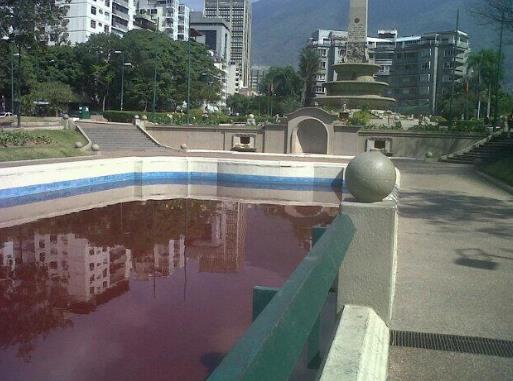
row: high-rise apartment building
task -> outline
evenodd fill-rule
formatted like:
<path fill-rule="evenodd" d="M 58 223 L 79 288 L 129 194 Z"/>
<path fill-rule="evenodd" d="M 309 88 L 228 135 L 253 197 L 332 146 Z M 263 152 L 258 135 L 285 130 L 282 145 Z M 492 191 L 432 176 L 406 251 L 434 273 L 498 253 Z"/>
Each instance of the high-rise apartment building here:
<path fill-rule="evenodd" d="M 67 29 L 68 35 L 68 39 L 72 44 L 83 43 L 87 41 L 91 35 L 98 33 L 111 33 L 113 18 L 113 4 L 114 0 L 72 0 L 69 4 L 62 0 L 57 0 L 55 4 L 60 5 L 67 6 L 68 10 L 66 18 L 68 22 Z M 116 11 L 117 15 L 114 19 L 116 22 L 120 18 L 121 10 L 116 6 Z M 120 7 L 126 9 L 127 15 L 129 12 L 128 8 Z"/>
<path fill-rule="evenodd" d="M 156 26 L 147 29 L 155 30 L 153 29 L 166 33 L 172 40 L 188 40 L 189 36 L 189 18 L 190 8 L 183 4 L 180 4 L 178 0 L 137 0 L 137 14 L 138 26 L 141 27 L 141 21 L 145 21 L 141 17 L 149 18 Z M 146 24 L 150 26 L 152 24 Z"/>
<path fill-rule="evenodd" d="M 469 38 L 467 34 L 461 31 L 440 32 L 428 33 L 421 36 L 398 39 L 395 48 L 391 76 L 391 88 L 393 92 L 392 96 L 396 98 L 398 111 L 405 113 L 412 113 L 435 114 L 439 112 L 441 100 L 447 96 L 451 90 L 453 82 L 462 80 L 467 73 L 467 61 L 470 51 Z"/>
<path fill-rule="evenodd" d="M 56 0 L 57 3 L 68 7 L 67 20 L 68 18 L 68 40 L 73 44 L 86 42 L 90 36 L 96 33 L 113 33 L 121 36 L 133 29 L 141 29 L 158 30 L 167 34 L 174 40 L 187 40 L 189 36 L 189 7 L 179 3 L 179 0 L 73 0 L 68 4 L 61 0 Z"/>
<path fill-rule="evenodd" d="M 261 90 L 260 86 L 265 76 L 269 70 L 270 66 L 255 65 L 251 67 L 251 84 L 250 88 L 253 94 L 260 94 Z"/>
<path fill-rule="evenodd" d="M 189 38 L 190 13 L 190 8 L 183 4 L 179 4 L 178 21 L 178 32 L 177 39 L 180 41 L 187 41 Z"/>
<path fill-rule="evenodd" d="M 220 80 L 222 85 L 220 106 L 226 106 L 227 96 L 235 94 L 236 71 L 231 59 L 231 32 L 230 27 L 227 21 L 220 17 L 205 17 L 202 12 L 191 12 L 190 23 L 190 27 L 200 35 L 196 37 L 196 42 L 205 44 L 211 53 L 212 59 L 216 67 L 222 72 Z"/>
<path fill-rule="evenodd" d="M 252 24 L 252 6 L 250 0 L 205 0 L 205 8 L 204 13 L 206 17 L 221 17 L 229 23 L 232 34 L 231 45 L 231 60 L 237 64 L 240 77 L 239 88 L 250 86 L 251 68 L 251 46 Z"/>
<path fill-rule="evenodd" d="M 133 28 L 133 23 L 136 10 L 136 0 L 104 0 L 106 4 L 110 2 L 112 3 L 111 21 L 111 32 L 120 36 L 124 35 L 127 32 Z M 98 0 L 95 2 L 102 2 L 102 0 Z"/>

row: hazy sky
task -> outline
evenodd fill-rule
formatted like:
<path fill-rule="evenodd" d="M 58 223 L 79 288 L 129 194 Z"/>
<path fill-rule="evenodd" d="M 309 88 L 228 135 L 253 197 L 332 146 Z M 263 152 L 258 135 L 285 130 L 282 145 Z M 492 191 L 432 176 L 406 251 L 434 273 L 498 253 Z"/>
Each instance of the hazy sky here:
<path fill-rule="evenodd" d="M 180 2 L 184 3 L 193 9 L 197 11 L 199 11 L 203 9 L 204 0 L 183 0 Z"/>

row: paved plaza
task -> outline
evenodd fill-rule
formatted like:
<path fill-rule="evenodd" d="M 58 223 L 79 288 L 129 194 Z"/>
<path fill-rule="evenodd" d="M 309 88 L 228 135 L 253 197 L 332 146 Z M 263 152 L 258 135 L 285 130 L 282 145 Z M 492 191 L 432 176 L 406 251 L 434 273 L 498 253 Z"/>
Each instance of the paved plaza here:
<path fill-rule="evenodd" d="M 402 174 L 400 204 L 397 287 L 391 329 L 420 332 L 439 333 L 509 340 L 513 340 L 513 196 L 499 189 L 477 175 L 470 166 L 465 166 L 434 163 L 430 164 L 413 161 L 395 161 Z M 425 350 L 392 347 L 389 362 L 389 379 L 395 381 L 420 380 L 513 380 L 513 359 Z"/>

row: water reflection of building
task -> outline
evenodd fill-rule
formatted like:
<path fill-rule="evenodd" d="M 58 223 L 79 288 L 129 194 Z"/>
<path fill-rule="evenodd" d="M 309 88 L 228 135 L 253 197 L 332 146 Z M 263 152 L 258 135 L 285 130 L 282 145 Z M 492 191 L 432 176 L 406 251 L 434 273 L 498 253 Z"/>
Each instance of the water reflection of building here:
<path fill-rule="evenodd" d="M 127 280 L 129 275 L 131 251 L 121 246 L 109 247 L 93 247 L 87 239 L 76 237 L 73 233 L 63 234 L 41 234 L 35 233 L 34 237 L 35 251 L 35 258 L 38 263 L 47 267 L 49 278 L 56 280 L 64 280 L 71 303 L 91 302 Z"/>
<path fill-rule="evenodd" d="M 201 237 L 195 237 L 188 252 L 188 257 L 194 258 L 199 260 L 199 268 L 200 272 L 222 273 L 231 272 L 238 272 L 244 262 L 247 223 L 246 219 L 247 209 L 247 205 L 237 202 L 222 202 L 212 214 L 208 216 L 200 227 Z"/>
<path fill-rule="evenodd" d="M 9 242 L 4 242 L 0 248 L 0 266 L 4 269 L 11 271 L 14 271 L 15 265 L 14 246 L 14 242 L 12 241 L 7 241 Z"/>
<path fill-rule="evenodd" d="M 176 269 L 183 268 L 185 263 L 185 236 L 181 235 L 179 239 L 175 240 L 169 240 L 168 245 L 158 244 L 154 245 L 154 263 L 155 271 L 161 276 L 169 276 L 173 274 Z"/>

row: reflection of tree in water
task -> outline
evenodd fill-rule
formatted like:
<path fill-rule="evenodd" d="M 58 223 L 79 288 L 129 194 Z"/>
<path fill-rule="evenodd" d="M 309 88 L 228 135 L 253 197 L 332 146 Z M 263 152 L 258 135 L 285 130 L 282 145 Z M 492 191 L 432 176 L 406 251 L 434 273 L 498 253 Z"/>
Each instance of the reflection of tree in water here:
<path fill-rule="evenodd" d="M 19 227 L 4 229 L 0 232 L 0 240 L 17 236 L 20 229 L 33 232 L 37 231 L 41 234 L 58 234 L 73 233 L 79 237 L 86 238 L 95 246 L 110 246 L 121 245 L 131 249 L 135 253 L 152 252 L 154 244 L 166 244 L 171 239 L 176 239 L 185 234 L 185 222 L 187 217 L 187 232 L 191 237 L 200 233 L 199 222 L 204 221 L 216 211 L 220 203 L 216 201 L 182 200 L 170 200 L 168 201 L 155 201 L 124 203 L 70 214 L 49 219 L 45 219 Z"/>
<path fill-rule="evenodd" d="M 17 355 L 26 361 L 30 361 L 32 352 L 35 348 L 33 341 L 40 337 L 45 338 L 48 333 L 54 329 L 68 327 L 73 324 L 66 316 L 64 308 L 67 304 L 68 298 L 67 292 L 62 283 L 66 280 L 56 279 L 49 279 L 46 268 L 33 264 L 22 264 L 16 267 L 16 272 L 6 279 L 0 280 L 0 315 L 1 319 L 0 330 L 0 347 L 5 348 L 17 345 Z"/>

